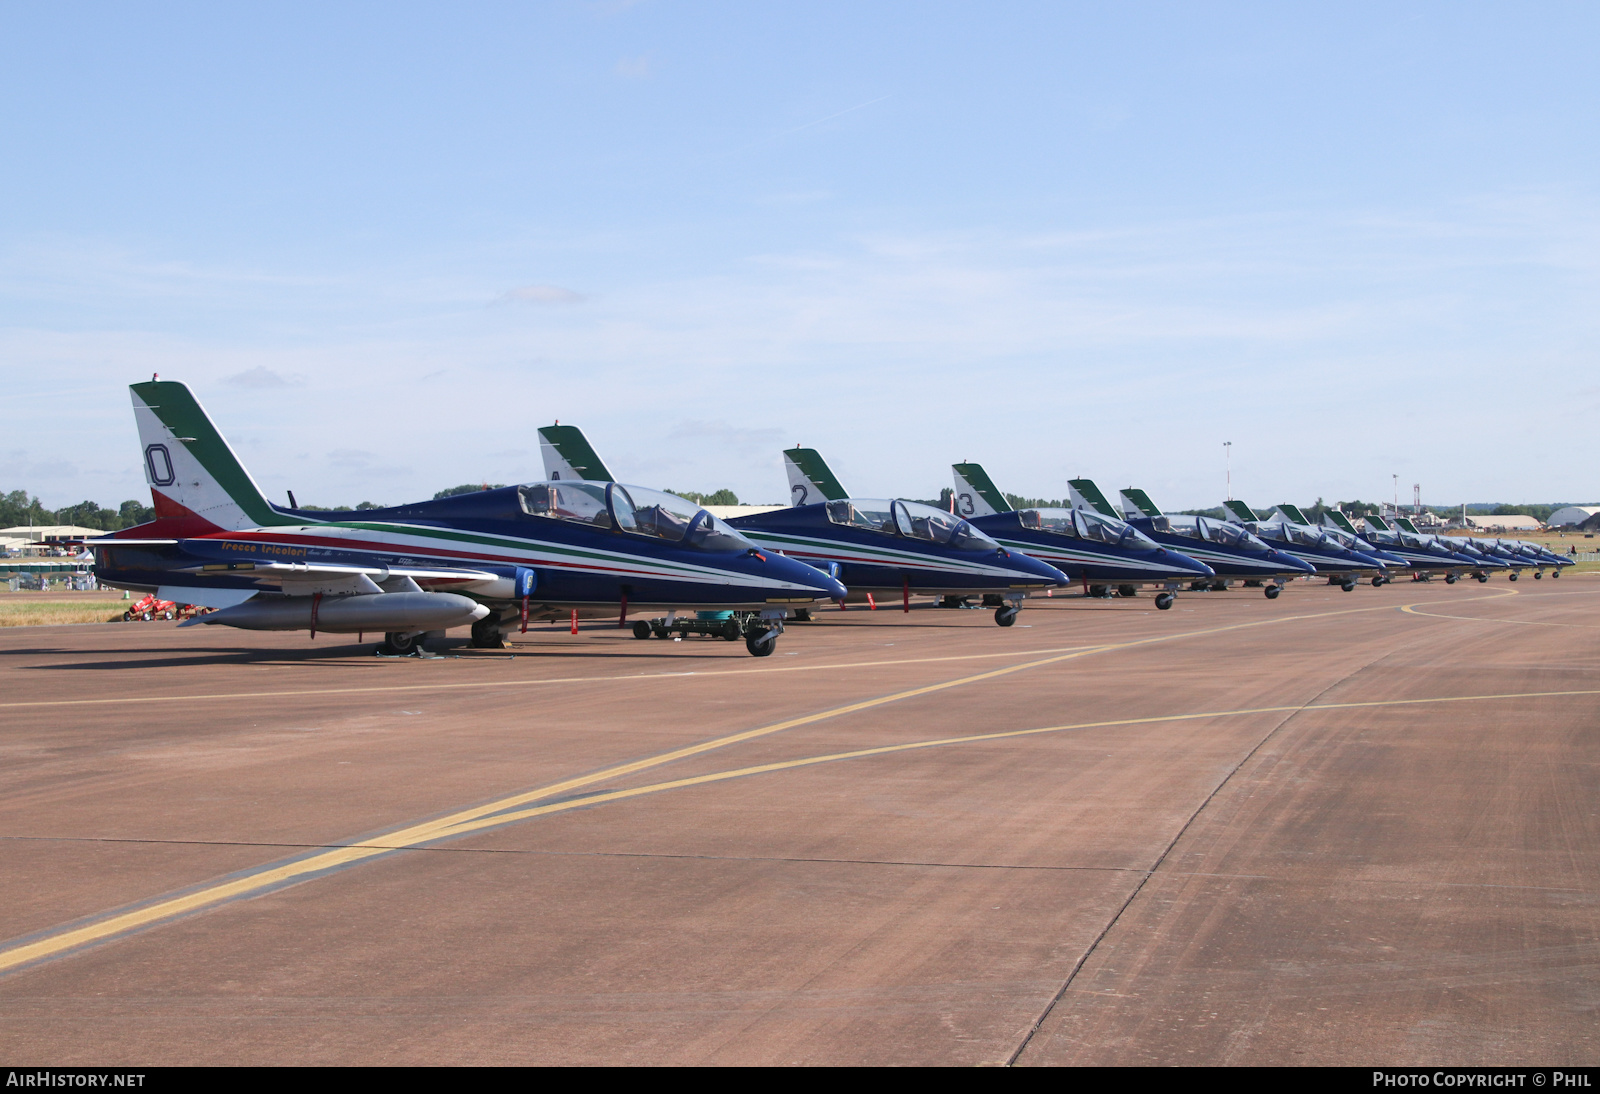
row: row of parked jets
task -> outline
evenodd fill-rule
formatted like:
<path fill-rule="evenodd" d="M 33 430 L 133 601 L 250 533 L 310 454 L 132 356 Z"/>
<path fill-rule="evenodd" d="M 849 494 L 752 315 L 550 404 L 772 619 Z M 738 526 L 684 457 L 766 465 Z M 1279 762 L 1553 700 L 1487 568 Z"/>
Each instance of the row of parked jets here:
<path fill-rule="evenodd" d="M 752 656 L 770 656 L 785 625 L 826 604 L 911 607 L 912 597 L 933 597 L 942 608 L 992 607 L 998 625 L 1011 627 L 1027 598 L 1079 585 L 1088 596 L 1133 596 L 1152 588 L 1156 607 L 1168 610 L 1179 592 L 1259 586 L 1273 600 L 1292 578 L 1320 578 L 1351 592 L 1362 580 L 1381 587 L 1402 571 L 1416 580 L 1558 575 L 1569 560 L 1531 543 L 1426 535 L 1407 522 L 1365 517 L 1363 530 L 1335 511 L 1313 526 L 1295 506 L 1279 506 L 1266 518 L 1231 500 L 1224 519 L 1162 513 L 1141 489 L 1122 490 L 1116 508 L 1089 479 L 1072 480 L 1069 508 L 1013 508 L 978 463 L 953 464 L 954 492 L 949 510 L 909 500 L 852 498 L 815 450 L 797 447 L 783 452 L 793 505 L 721 519 L 692 500 L 616 481 L 578 428 L 558 425 L 540 429 L 546 480 L 355 513 L 308 510 L 269 502 L 188 388 L 179 382 L 153 380 L 130 388 L 156 520 L 92 541 L 100 583 L 216 609 L 180 624 L 385 635 L 380 653 L 419 653 L 428 639 L 469 623 L 475 647 L 503 647 L 507 633 L 536 621 L 614 616 L 640 639 L 692 629 L 744 642 Z"/>

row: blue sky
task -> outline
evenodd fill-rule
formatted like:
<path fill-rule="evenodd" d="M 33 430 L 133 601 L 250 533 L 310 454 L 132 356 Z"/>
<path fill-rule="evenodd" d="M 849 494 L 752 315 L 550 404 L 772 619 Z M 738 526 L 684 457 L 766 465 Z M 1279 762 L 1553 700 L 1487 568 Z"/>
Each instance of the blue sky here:
<path fill-rule="evenodd" d="M 1223 495 L 1223 441 L 1232 440 L 1235 492 L 1252 503 L 1386 497 L 1419 481 L 1429 500 L 1596 500 L 1600 254 L 1598 7 L 1582 4 L 721 5 L 634 3 L 0 7 L 0 488 L 35 490 L 50 506 L 144 496 L 125 384 L 160 374 L 190 383 L 268 493 L 320 504 L 405 501 L 463 481 L 540 478 L 535 427 L 555 419 L 581 425 L 623 480 L 781 501 L 780 448 L 798 442 L 821 449 L 853 493 L 929 496 L 947 483 L 951 461 L 980 460 L 1004 490 L 1061 497 L 1070 476 L 1143 486 L 1168 509 L 1216 504 Z"/>

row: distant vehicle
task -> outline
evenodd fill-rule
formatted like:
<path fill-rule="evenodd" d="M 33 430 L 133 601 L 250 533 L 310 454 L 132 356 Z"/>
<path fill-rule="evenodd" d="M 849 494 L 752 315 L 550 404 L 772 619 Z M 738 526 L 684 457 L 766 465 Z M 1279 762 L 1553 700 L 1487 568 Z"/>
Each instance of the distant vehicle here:
<path fill-rule="evenodd" d="M 178 605 L 172 601 L 159 599 L 155 594 L 148 594 L 123 612 L 123 621 L 139 620 L 148 622 L 156 618 L 170 620 L 176 617 L 179 610 Z"/>
<path fill-rule="evenodd" d="M 157 520 L 93 541 L 101 583 L 219 609 L 182 622 L 248 629 L 383 633 L 387 653 L 414 653 L 427 635 L 472 623 L 474 645 L 500 647 L 505 629 L 529 619 L 615 613 L 623 623 L 630 609 L 740 609 L 751 616 L 743 632 L 751 655 L 770 655 L 789 606 L 826 602 L 846 595 L 842 584 L 811 566 L 769 553 L 692 502 L 665 493 L 608 482 L 539 482 L 339 516 L 270 504 L 187 388 L 178 382 L 132 384 L 131 393 Z"/>

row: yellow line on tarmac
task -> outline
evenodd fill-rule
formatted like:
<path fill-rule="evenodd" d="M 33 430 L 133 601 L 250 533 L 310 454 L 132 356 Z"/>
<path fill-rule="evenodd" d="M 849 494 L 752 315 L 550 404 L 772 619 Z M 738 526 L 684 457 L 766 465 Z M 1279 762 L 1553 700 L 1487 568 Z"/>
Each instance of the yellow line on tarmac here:
<path fill-rule="evenodd" d="M 299 880 L 399 848 L 423 844 L 492 813 L 498 813 L 543 798 L 559 795 L 598 782 L 619 778 L 699 754 L 831 718 L 1075 658 L 1105 647 L 1090 648 L 907 690 L 716 738 L 636 761 L 616 765 L 389 833 L 380 847 L 369 843 L 337 848 L 118 915 L 0 952 L 0 972 L 74 948 L 247 894 Z"/>
<path fill-rule="evenodd" d="M 831 762 L 947 746 L 1071 731 L 1274 713 L 1300 713 L 1317 711 L 1548 697 L 1600 695 L 1600 688 L 1556 691 L 1264 707 L 1111 720 L 1006 731 L 905 743 L 769 763 L 592 795 L 485 818 L 444 832 L 440 838 L 452 838 L 544 815 L 686 787 Z"/>
<path fill-rule="evenodd" d="M 220 693 L 150 695 L 95 699 L 47 700 L 0 703 L 0 709 L 95 705 L 188 702 L 209 700 L 270 699 L 313 696 L 531 687 L 573 683 L 603 683 L 792 672 L 832 671 L 1050 654 L 1096 652 L 1180 640 L 1255 627 L 1365 612 L 1390 610 L 1394 605 L 1375 605 L 1358 608 L 1300 614 L 1163 635 L 1117 643 L 1017 651 L 1006 651 L 814 665 L 754 666 L 737 669 L 686 670 L 607 676 L 579 676 L 506 681 L 452 682 L 336 688 L 320 688 Z M 1516 590 L 1506 590 L 1464 600 L 1490 599 L 1517 594 Z"/>
<path fill-rule="evenodd" d="M 243 896 L 249 896 L 277 886 L 309 879 L 312 875 L 397 851 L 543 816 L 666 791 L 833 762 L 956 745 L 1071 731 L 1277 713 L 1292 713 L 1465 702 L 1598 695 L 1600 689 L 1570 690 L 1337 703 L 1286 705 L 1110 720 L 943 738 L 821 755 L 715 772 L 505 812 L 506 807 L 590 782 L 601 776 L 585 777 L 395 832 L 382 840 L 331 849 L 304 859 L 254 873 L 0 951 L 0 973 Z M 798 724 L 965 682 L 970 678 L 815 715 L 721 740 L 746 739 Z M 607 778 L 667 762 L 663 757 L 607 770 Z M 716 741 L 666 755 L 678 757 L 720 746 Z M 1034 666 L 1017 666 L 982 675 L 987 678 Z"/>

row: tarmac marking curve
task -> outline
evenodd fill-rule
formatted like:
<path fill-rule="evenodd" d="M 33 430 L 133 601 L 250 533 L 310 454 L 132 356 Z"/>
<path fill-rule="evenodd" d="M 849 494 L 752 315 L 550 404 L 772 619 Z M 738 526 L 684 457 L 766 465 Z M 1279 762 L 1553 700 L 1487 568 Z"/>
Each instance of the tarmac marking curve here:
<path fill-rule="evenodd" d="M 751 731 L 585 776 L 396 831 L 385 839 L 335 847 L 272 866 L 246 871 L 228 880 L 78 926 L 43 932 L 0 952 L 0 973 L 9 972 L 87 946 L 151 927 L 234 900 L 305 881 L 366 860 L 543 816 L 667 791 L 834 762 L 950 746 L 1071 731 L 1277 713 L 1294 714 L 1306 712 L 1553 697 L 1598 695 L 1600 688 L 1356 702 L 1285 705 L 1099 721 L 942 738 L 833 753 L 726 770 L 535 805 L 529 803 L 591 782 L 634 772 L 739 740 L 744 740 L 851 711 L 865 709 L 914 694 L 924 694 L 977 679 L 966 678 L 860 703 Z M 1037 666 L 1038 662 L 982 674 L 983 679 Z"/>

